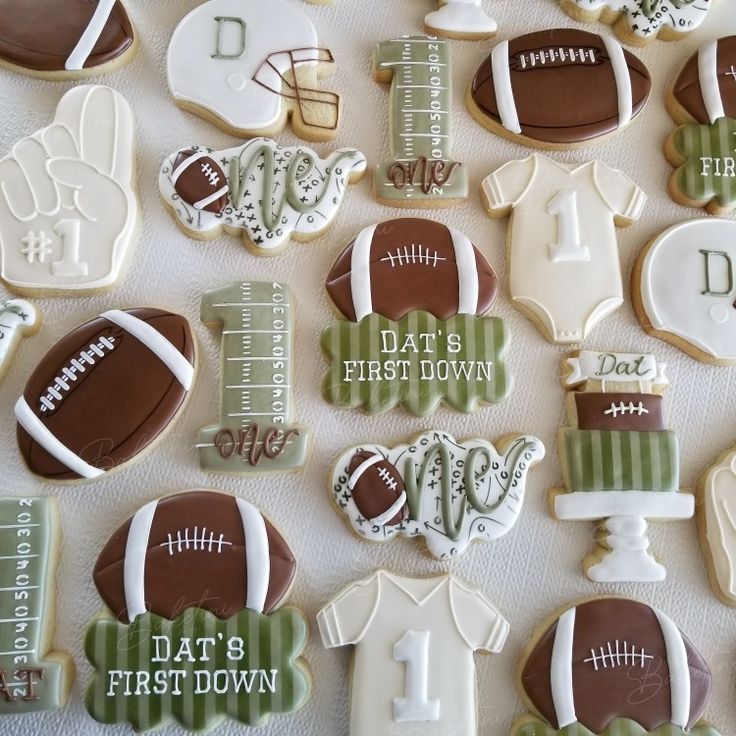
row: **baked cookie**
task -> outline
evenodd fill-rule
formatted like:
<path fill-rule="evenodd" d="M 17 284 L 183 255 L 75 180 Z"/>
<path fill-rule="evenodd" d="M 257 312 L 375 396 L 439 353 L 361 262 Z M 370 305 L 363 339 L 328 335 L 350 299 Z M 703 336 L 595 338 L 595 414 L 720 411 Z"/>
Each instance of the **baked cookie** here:
<path fill-rule="evenodd" d="M 440 207 L 454 204 L 468 196 L 467 167 L 451 158 L 452 133 L 451 108 L 452 99 L 450 50 L 448 41 L 420 36 L 406 36 L 379 43 L 373 54 L 373 70 L 376 81 L 391 84 L 389 109 L 390 159 L 377 165 L 374 175 L 374 193 L 382 204 L 400 207 Z"/>
<path fill-rule="evenodd" d="M 222 473 L 243 474 L 295 471 L 303 468 L 310 442 L 309 428 L 292 423 L 291 414 L 293 375 L 293 338 L 294 306 L 290 289 L 285 284 L 274 282 L 237 282 L 216 290 L 205 292 L 201 304 L 201 319 L 207 324 L 222 325 L 221 367 L 221 416 L 218 424 L 201 429 L 197 443 L 200 466 L 203 470 Z"/>
<path fill-rule="evenodd" d="M 711 585 L 717 596 L 727 605 L 736 607 L 736 450 L 732 448 L 720 455 L 716 462 L 705 471 L 698 484 L 699 503 L 697 516 L 700 541 L 706 561 Z"/>
<path fill-rule="evenodd" d="M 643 110 L 651 90 L 650 74 L 643 63 L 612 38 L 570 28 L 563 28 L 536 32 L 499 43 L 479 67 L 466 95 L 466 104 L 472 116 L 484 127 L 500 136 L 531 147 L 554 150 L 588 146 L 626 126 Z"/>
<path fill-rule="evenodd" d="M 4 378 L 11 365 L 16 350 L 21 338 L 35 334 L 41 328 L 41 319 L 34 305 L 24 300 L 18 299 L 8 299 L 0 302 L 0 382 Z"/>
<path fill-rule="evenodd" d="M 632 300 L 637 318 L 648 333 L 674 345 L 697 360 L 718 365 L 736 365 L 736 319 L 734 273 L 736 261 L 736 222 L 723 218 L 699 218 L 674 225 L 653 238 L 643 247 L 632 272 Z"/>
<path fill-rule="evenodd" d="M 135 308 L 126 310 L 110 310 L 74 329 L 52 347 L 31 372 L 23 394 L 15 404 L 19 451 L 30 471 L 44 479 L 55 482 L 91 480 L 120 467 L 138 456 L 162 436 L 182 410 L 191 388 L 195 371 L 195 343 L 188 321 L 180 315 L 153 308 Z"/>
<path fill-rule="evenodd" d="M 131 59 L 137 48 L 137 37 L 123 5 L 119 0 L 54 0 L 52 9 L 47 0 L 24 0 L 20 4 L 15 0 L 0 0 L 0 66 L 18 72 L 39 78 L 56 80 L 77 79 L 100 74 L 118 68 Z"/>
<path fill-rule="evenodd" d="M 418 218 L 402 218 L 373 225 L 361 231 L 334 263 L 327 279 L 327 292 L 344 319 L 332 323 L 324 329 L 320 343 L 331 364 L 323 384 L 323 394 L 328 403 L 347 408 L 363 407 L 369 414 L 380 413 L 399 404 L 416 417 L 432 413 L 443 400 L 460 412 L 473 412 L 483 404 L 499 402 L 509 394 L 511 382 L 503 359 L 509 336 L 501 318 L 482 316 L 489 310 L 497 295 L 497 278 L 491 266 L 464 234 L 440 223 Z"/>
<path fill-rule="evenodd" d="M 79 86 L 68 91 L 60 101 L 52 124 L 16 142 L 10 152 L 0 160 L 0 250 L 2 254 L 2 279 L 10 290 L 25 295 L 55 296 L 80 295 L 112 287 L 120 277 L 129 259 L 137 234 L 139 207 L 134 191 L 134 163 L 133 118 L 129 105 L 121 95 L 106 86 Z"/>
<path fill-rule="evenodd" d="M 439 8 L 425 15 L 424 24 L 428 32 L 444 37 L 461 40 L 480 40 L 492 37 L 497 32 L 497 22 L 485 13 L 481 0 L 437 0 Z"/>
<path fill-rule="evenodd" d="M 351 447 L 339 457 L 332 474 L 332 500 L 356 534 L 367 540 L 380 542 L 401 536 L 414 537 L 423 536 L 430 554 L 439 559 L 448 559 L 463 554 L 472 541 L 492 541 L 510 531 L 521 513 L 528 473 L 545 455 L 544 445 L 534 436 L 510 435 L 501 439 L 496 447 L 484 439 L 455 440 L 448 432 L 432 430 L 413 439 L 410 443 L 390 448 L 373 444 Z"/>
<path fill-rule="evenodd" d="M 350 645 L 355 646 L 350 691 L 350 736 L 409 736 L 420 733 L 424 736 L 474 736 L 477 731 L 477 692 L 473 652 L 500 652 L 508 635 L 509 625 L 482 592 L 469 587 L 450 574 L 424 579 L 404 577 L 379 570 L 370 576 L 347 587 L 316 615 L 323 644 L 328 648 Z"/>
<path fill-rule="evenodd" d="M 736 209 L 736 35 L 707 42 L 688 61 L 668 92 L 667 106 L 675 121 L 682 124 L 667 139 L 664 150 L 668 161 L 677 168 L 670 178 L 668 190 L 673 200 L 684 206 L 703 208 L 713 215 L 728 215 Z"/>
<path fill-rule="evenodd" d="M 86 703 L 91 716 L 102 723 L 130 723 L 137 730 L 149 730 L 175 720 L 188 729 L 201 732 L 217 725 L 227 716 L 249 726 L 263 726 L 272 714 L 292 713 L 306 702 L 310 689 L 310 676 L 300 656 L 309 634 L 305 618 L 297 609 L 281 607 L 293 581 L 297 566 L 291 550 L 277 530 L 253 505 L 237 497 L 211 491 L 193 491 L 169 496 L 146 504 L 114 534 L 100 554 L 93 574 L 95 585 L 113 617 L 106 614 L 93 621 L 86 636 L 86 654 L 96 671 L 87 690 Z"/>
<path fill-rule="evenodd" d="M 0 650 L 0 716 L 28 713 L 57 708 L 64 705 L 69 696 L 75 672 L 74 662 L 68 653 L 51 650 L 55 626 L 55 585 L 60 536 L 58 510 L 55 499 L 48 497 L 22 498 L 0 497 Z"/>
<path fill-rule="evenodd" d="M 596 535 L 599 548 L 584 559 L 583 568 L 588 578 L 596 582 L 655 582 L 665 579 L 666 569 L 648 553 L 647 519 L 688 519 L 694 514 L 694 498 L 690 493 L 679 492 L 679 452 L 677 436 L 665 426 L 662 395 L 668 384 L 664 372 L 665 366 L 649 354 L 582 351 L 574 354 L 563 363 L 563 386 L 568 389 L 567 402 L 568 424 L 559 431 L 558 446 L 565 489 L 551 489 L 549 496 L 552 515 L 561 520 L 606 520 L 603 532 Z"/>
<path fill-rule="evenodd" d="M 482 184 L 482 203 L 491 218 L 511 216 L 507 240 L 507 256 L 510 296 L 515 305 L 529 317 L 548 340 L 561 344 L 583 342 L 594 327 L 623 303 L 623 290 L 615 226 L 625 227 L 640 217 L 646 198 L 641 189 L 622 172 L 595 161 L 578 164 L 562 164 L 539 153 L 526 159 L 509 162 L 485 178 Z"/>
<path fill-rule="evenodd" d="M 328 49 L 320 48 L 316 32 L 311 22 L 293 3 L 286 0 L 269 0 L 267 13 L 259 0 L 209 0 L 191 11 L 180 23 L 173 34 L 168 51 L 167 68 L 169 88 L 178 106 L 206 119 L 234 137 L 273 136 L 282 131 L 290 119 L 295 135 L 310 141 L 328 141 L 335 137 L 339 124 L 341 103 L 337 94 L 316 88 L 320 78 L 330 73 L 335 59 Z"/>
<path fill-rule="evenodd" d="M 710 694 L 712 675 L 701 654 L 666 614 L 643 603 L 625 598 L 606 597 L 582 600 L 555 613 L 534 632 L 522 655 L 518 673 L 519 686 L 528 707 L 535 713 L 517 719 L 512 727 L 511 736 L 527 736 L 556 733 L 609 736 L 643 734 L 675 736 L 719 736 L 717 730 L 701 719 Z"/>
<path fill-rule="evenodd" d="M 617 36 L 625 43 L 638 46 L 645 46 L 658 38 L 665 41 L 679 40 L 698 28 L 715 0 L 560 0 L 562 9 L 577 21 L 591 23 L 599 20 L 612 26 Z"/>
<path fill-rule="evenodd" d="M 365 155 L 353 148 L 336 150 L 324 159 L 307 147 L 282 147 L 271 139 L 257 138 L 237 147 L 220 151 L 194 146 L 174 152 L 163 163 L 159 177 L 159 188 L 164 203 L 185 233 L 195 239 L 210 240 L 225 232 L 242 238 L 246 246 L 256 255 L 278 255 L 289 245 L 290 240 L 308 242 L 322 235 L 331 225 L 349 185 L 358 181 L 366 170 Z"/>

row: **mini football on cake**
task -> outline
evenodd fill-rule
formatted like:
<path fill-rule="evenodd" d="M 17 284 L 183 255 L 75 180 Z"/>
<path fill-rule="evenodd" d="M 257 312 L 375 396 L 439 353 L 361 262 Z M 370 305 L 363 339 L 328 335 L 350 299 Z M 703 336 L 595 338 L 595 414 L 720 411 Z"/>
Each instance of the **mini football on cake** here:
<path fill-rule="evenodd" d="M 227 206 L 229 189 L 227 178 L 219 164 L 203 150 L 196 151 L 191 148 L 178 153 L 174 159 L 171 180 L 176 192 L 184 202 L 191 204 L 195 210 L 203 210 L 216 214 L 220 213 Z"/>
<path fill-rule="evenodd" d="M 667 97 L 668 109 L 676 122 L 709 124 L 724 116 L 736 119 L 736 36 L 728 36 L 705 43 L 686 63 L 671 88 Z"/>
<path fill-rule="evenodd" d="M 361 514 L 374 526 L 394 526 L 404 521 L 408 516 L 407 497 L 403 480 L 397 468 L 380 453 L 365 450 L 356 453 L 350 462 L 348 469 L 350 473 L 347 486 L 352 493 L 352 498 Z"/>
<path fill-rule="evenodd" d="M 95 478 L 128 462 L 158 439 L 180 412 L 194 379 L 195 345 L 190 327 L 185 317 L 154 308 L 136 308 L 127 310 L 110 310 L 73 330 L 53 346 L 32 372 L 15 408 L 19 449 L 30 470 L 43 478 L 57 482 Z"/>
<path fill-rule="evenodd" d="M 595 139 L 612 133 L 628 124 L 644 108 L 651 90 L 650 75 L 643 63 L 614 39 L 580 30 L 566 28 L 535 32 L 500 43 L 480 66 L 466 96 L 466 102 L 471 113 L 481 125 L 502 136 L 539 148 L 569 148 L 587 145 Z"/>
<path fill-rule="evenodd" d="M 148 611 L 171 620 L 190 607 L 202 608 L 225 620 L 244 608 L 266 614 L 278 607 L 288 592 L 296 572 L 296 562 L 285 540 L 270 522 L 250 503 L 228 494 L 208 491 L 193 491 L 173 495 L 147 504 L 120 527 L 103 549 L 94 568 L 93 578 L 100 595 L 115 616 L 125 623 Z"/>
<path fill-rule="evenodd" d="M 0 65 L 33 76 L 45 78 L 75 78 L 96 74 L 124 63 L 134 53 L 137 44 L 134 29 L 120 0 L 54 0 L 52 4 L 45 0 L 0 0 Z"/>
<path fill-rule="evenodd" d="M 420 218 L 400 218 L 365 228 L 337 259 L 328 275 L 326 288 L 337 308 L 348 319 L 359 323 L 367 314 L 376 313 L 397 321 L 413 310 L 425 310 L 439 319 L 448 319 L 456 314 L 483 315 L 491 306 L 497 293 L 497 278 L 491 266 L 465 235 L 440 223 Z"/>
<path fill-rule="evenodd" d="M 622 598 L 600 598 L 586 601 L 566 610 L 533 644 L 521 671 L 521 685 L 529 702 L 556 730 L 576 723 L 599 735 L 617 718 L 631 720 L 649 733 L 669 723 L 689 732 L 702 715 L 710 693 L 711 673 L 704 659 L 669 617 L 645 604 Z"/>

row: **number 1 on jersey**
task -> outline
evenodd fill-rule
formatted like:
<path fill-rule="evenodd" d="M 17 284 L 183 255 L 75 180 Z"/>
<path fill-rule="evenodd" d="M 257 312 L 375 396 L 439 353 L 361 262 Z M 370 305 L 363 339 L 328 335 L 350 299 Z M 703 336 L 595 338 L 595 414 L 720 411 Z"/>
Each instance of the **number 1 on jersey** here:
<path fill-rule="evenodd" d="M 550 259 L 555 262 L 590 261 L 589 249 L 581 243 L 579 219 L 577 204 L 577 192 L 573 190 L 559 190 L 547 204 L 547 213 L 557 218 L 558 229 L 557 242 L 549 244 L 549 251 Z"/>
<path fill-rule="evenodd" d="M 405 692 L 404 697 L 393 699 L 394 722 L 409 722 L 438 721 L 440 714 L 440 700 L 428 698 L 429 674 L 429 653 L 430 631 L 407 631 L 401 639 L 394 645 L 393 658 L 396 662 L 405 663 Z"/>

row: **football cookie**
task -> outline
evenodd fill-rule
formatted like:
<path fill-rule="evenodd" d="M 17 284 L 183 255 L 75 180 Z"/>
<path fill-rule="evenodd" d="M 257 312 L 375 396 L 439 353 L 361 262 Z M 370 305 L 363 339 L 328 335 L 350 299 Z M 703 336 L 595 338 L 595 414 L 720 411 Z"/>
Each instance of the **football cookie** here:
<path fill-rule="evenodd" d="M 68 91 L 60 101 L 52 124 L 18 141 L 0 162 L 0 228 L 1 276 L 9 290 L 22 294 L 48 296 L 79 295 L 113 286 L 122 274 L 136 238 L 139 207 L 134 191 L 133 119 L 129 105 L 122 96 L 110 88 L 98 86 L 79 86 Z"/>
<path fill-rule="evenodd" d="M 289 120 L 296 135 L 307 140 L 327 142 L 336 136 L 340 118 L 340 98 L 335 93 L 318 89 L 319 78 L 330 73 L 334 60 L 331 51 L 320 47 L 315 29 L 309 19 L 291 2 L 284 0 L 269 0 L 268 12 L 264 13 L 260 0 L 209 0 L 194 9 L 180 22 L 171 39 L 167 60 L 168 84 L 177 105 L 208 120 L 234 137 L 272 136 L 282 131 Z"/>
<path fill-rule="evenodd" d="M 482 201 L 487 212 L 493 218 L 511 215 L 507 241 L 510 298 L 535 324 L 548 340 L 557 343 L 581 343 L 593 328 L 622 304 L 624 298 L 615 226 L 625 227 L 640 217 L 647 197 L 624 173 L 597 161 L 575 164 L 559 163 L 541 154 L 535 154 L 527 159 L 509 162 L 485 178 L 482 184 Z"/>
<path fill-rule="evenodd" d="M 472 541 L 492 541 L 508 532 L 515 524 L 521 512 L 529 470 L 544 457 L 545 451 L 541 441 L 532 436 L 512 435 L 503 438 L 496 447 L 484 439 L 471 439 L 460 442 L 444 431 L 434 430 L 421 435 L 409 443 L 391 448 L 372 444 L 349 448 L 338 460 L 332 474 L 332 498 L 338 510 L 345 514 L 353 531 L 364 539 L 380 542 L 402 535 L 410 537 L 424 536 L 429 553 L 441 560 L 463 554 Z"/>
<path fill-rule="evenodd" d="M 629 124 L 644 108 L 651 90 L 650 75 L 643 63 L 614 39 L 580 30 L 566 28 L 541 31 L 501 42 L 481 64 L 466 94 L 466 105 L 475 119 L 492 132 L 525 145 L 546 149 L 563 149 L 587 146 Z"/>
<path fill-rule="evenodd" d="M 668 190 L 673 200 L 684 206 L 706 209 L 712 215 L 727 215 L 736 208 L 736 35 L 707 42 L 688 61 L 668 93 L 667 106 L 675 121 L 682 124 L 668 137 L 664 148 L 667 159 L 676 169 L 670 178 Z"/>
<path fill-rule="evenodd" d="M 346 321 L 334 321 L 322 332 L 322 347 L 331 363 L 323 384 L 323 394 L 328 402 L 343 407 L 364 407 L 368 413 L 379 413 L 400 404 L 416 417 L 432 413 L 443 399 L 458 411 L 472 412 L 482 404 L 503 400 L 510 390 L 510 380 L 503 359 L 509 338 L 503 321 L 495 317 L 482 317 L 494 303 L 498 283 L 492 268 L 465 235 L 440 223 L 418 218 L 401 218 L 365 228 L 336 260 L 327 278 L 327 292 Z"/>
<path fill-rule="evenodd" d="M 605 524 L 595 536 L 600 547 L 584 559 L 583 568 L 588 578 L 596 582 L 655 582 L 665 579 L 666 569 L 648 553 L 647 518 L 666 520 L 692 518 L 695 500 L 691 494 L 679 491 L 679 450 L 676 434 L 666 428 L 662 408 L 662 396 L 668 385 L 664 372 L 665 367 L 650 354 L 582 351 L 572 354 L 563 365 L 563 386 L 568 389 L 567 402 L 568 424 L 559 431 L 558 447 L 565 489 L 553 488 L 549 495 L 551 513 L 559 520 L 605 520 Z"/>
<path fill-rule="evenodd" d="M 700 541 L 706 560 L 711 585 L 717 596 L 727 605 L 736 607 L 736 450 L 732 448 L 720 455 L 716 462 L 705 471 L 698 484 L 699 503 L 697 516 Z"/>
<path fill-rule="evenodd" d="M 221 416 L 219 424 L 200 430 L 197 446 L 201 469 L 216 472 L 240 474 L 293 471 L 303 468 L 310 440 L 309 429 L 292 422 L 291 411 L 293 376 L 293 303 L 290 290 L 284 283 L 238 282 L 204 294 L 201 304 L 201 318 L 205 324 L 222 324 Z"/>
<path fill-rule="evenodd" d="M 424 23 L 428 32 L 441 36 L 453 39 L 468 40 L 478 40 L 492 37 L 497 32 L 497 25 L 494 19 L 487 15 L 483 9 L 481 0 L 437 0 L 439 7 L 425 16 Z"/>
<path fill-rule="evenodd" d="M 736 222 L 723 218 L 701 218 L 682 222 L 669 228 L 651 240 L 643 249 L 637 260 L 632 273 L 632 299 L 636 315 L 647 332 L 676 346 L 697 360 L 718 365 L 736 365 L 736 306 L 736 287 L 734 283 L 734 265 L 736 261 Z"/>
<path fill-rule="evenodd" d="M 88 688 L 86 702 L 90 714 L 101 723 L 130 723 L 137 730 L 153 729 L 175 720 L 188 729 L 201 732 L 217 725 L 227 716 L 250 726 L 264 725 L 272 714 L 292 713 L 306 702 L 310 689 L 309 673 L 300 657 L 309 632 L 302 612 L 290 607 L 275 611 L 282 604 L 295 576 L 296 562 L 284 538 L 254 506 L 243 499 L 212 491 L 193 491 L 169 496 L 146 504 L 114 534 L 100 554 L 93 574 L 95 585 L 113 617 L 105 615 L 92 622 L 86 637 L 86 654 L 96 671 Z"/>
<path fill-rule="evenodd" d="M 596 734 L 611 736 L 616 734 L 665 733 L 672 736 L 718 736 L 718 731 L 701 719 L 710 694 L 712 677 L 707 664 L 691 642 L 666 614 L 643 603 L 624 598 L 586 599 L 550 618 L 534 633 L 522 656 L 519 672 L 519 685 L 528 706 L 544 720 L 530 714 L 517 719 L 512 729 L 512 736 L 528 736 L 545 733 Z"/>
<path fill-rule="evenodd" d="M 24 0 L 21 6 L 14 0 L 1 0 L 0 5 L 0 66 L 25 74 L 46 79 L 76 79 L 100 74 L 115 69 L 128 61 L 134 54 L 137 47 L 137 38 L 130 20 L 120 0 L 54 0 L 53 10 L 46 0 Z"/>
<path fill-rule="evenodd" d="M 41 319 L 35 307 L 29 302 L 19 299 L 8 299 L 0 303 L 0 382 L 4 378 L 11 365 L 16 350 L 21 339 L 36 333 L 41 328 Z"/>
<path fill-rule="evenodd" d="M 174 152 L 163 163 L 159 177 L 159 188 L 163 201 L 185 233 L 195 239 L 210 240 L 225 232 L 242 238 L 247 247 L 257 255 L 275 255 L 283 251 L 291 240 L 308 242 L 322 235 L 333 221 L 349 185 L 359 180 L 367 168 L 365 156 L 354 148 L 338 149 L 324 159 L 307 147 L 282 147 L 271 139 L 257 138 L 238 147 L 219 151 L 197 146 Z"/>
<path fill-rule="evenodd" d="M 352 584 L 338 594 L 316 616 L 324 647 L 332 648 L 350 645 L 355 647 L 350 688 L 350 736 L 375 736 L 379 734 L 437 736 L 474 736 L 477 732 L 477 691 L 473 652 L 500 653 L 509 632 L 509 625 L 482 592 L 469 587 L 450 574 L 424 579 L 403 577 L 379 570 L 368 578 Z"/>
<path fill-rule="evenodd" d="M 452 98 L 450 49 L 448 41 L 420 36 L 407 36 L 379 43 L 373 54 L 373 70 L 376 81 L 391 84 L 390 114 L 390 158 L 377 166 L 374 173 L 374 192 L 378 200 L 387 205 L 401 207 L 439 207 L 455 203 L 468 195 L 467 167 L 451 158 L 451 102 Z"/>
<path fill-rule="evenodd" d="M 665 41 L 679 40 L 700 26 L 714 0 L 560 0 L 562 9 L 577 21 L 593 23 L 599 20 L 612 26 L 616 34 L 623 42 L 638 46 L 645 46 L 658 38 Z"/>
<path fill-rule="evenodd" d="M 30 471 L 44 479 L 56 482 L 94 479 L 131 461 L 163 434 L 180 412 L 192 386 L 195 368 L 195 343 L 189 324 L 183 316 L 153 308 L 134 308 L 126 310 L 110 310 L 73 330 L 53 346 L 30 374 L 24 392 L 15 405 L 19 451 Z"/>
<path fill-rule="evenodd" d="M 0 498 L 0 649 L 0 716 L 27 713 L 57 708 L 64 705 L 70 693 L 75 671 L 74 662 L 68 653 L 52 650 L 55 621 L 55 585 L 60 533 L 56 500 L 48 497 L 24 498 Z"/>

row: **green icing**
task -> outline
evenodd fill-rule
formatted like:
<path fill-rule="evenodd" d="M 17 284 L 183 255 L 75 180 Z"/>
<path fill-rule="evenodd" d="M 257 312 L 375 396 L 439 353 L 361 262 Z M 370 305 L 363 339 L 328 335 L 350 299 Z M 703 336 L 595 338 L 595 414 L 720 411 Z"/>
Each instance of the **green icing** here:
<path fill-rule="evenodd" d="M 210 471 L 238 474 L 295 470 L 304 466 L 309 443 L 309 430 L 305 427 L 291 424 L 291 386 L 293 379 L 293 307 L 290 290 L 285 284 L 264 282 L 235 282 L 223 288 L 205 293 L 200 304 L 202 322 L 222 324 L 221 420 L 217 425 L 204 428 L 200 432 L 197 444 L 201 468 Z"/>
<path fill-rule="evenodd" d="M 640 0 L 640 7 L 645 16 L 650 19 L 654 17 L 658 13 L 666 13 L 666 7 L 661 7 L 665 4 L 665 0 Z M 680 9 L 689 5 L 693 4 L 696 0 L 668 0 L 666 1 L 675 7 L 675 8 Z"/>
<path fill-rule="evenodd" d="M 678 445 L 675 433 L 671 431 L 645 432 L 563 429 L 563 433 L 567 462 L 567 487 L 573 491 L 622 491 L 633 490 L 662 492 L 677 491 L 679 487 Z"/>
<path fill-rule="evenodd" d="M 728 253 L 724 251 L 719 251 L 700 249 L 699 252 L 704 256 L 705 284 L 705 289 L 701 291 L 701 295 L 729 297 L 734 287 L 733 270 L 733 265 L 730 257 Z M 727 289 L 713 290 L 711 275 L 711 258 L 719 258 L 724 260 L 727 267 Z"/>
<path fill-rule="evenodd" d="M 376 46 L 373 63 L 375 72 L 390 70 L 392 75 L 389 109 L 391 158 L 377 166 L 374 176 L 374 188 L 378 199 L 403 200 L 410 204 L 415 201 L 465 198 L 468 193 L 467 168 L 451 160 L 451 104 L 452 100 L 450 47 L 446 41 L 422 36 L 412 36 L 382 42 Z"/>
<path fill-rule="evenodd" d="M 216 49 L 211 58 L 220 60 L 237 59 L 243 56 L 246 50 L 246 23 L 242 18 L 236 17 L 217 16 L 214 19 L 217 24 Z M 223 32 L 223 26 L 227 23 L 239 25 L 239 47 L 237 51 L 225 53 L 221 48 Z"/>
<path fill-rule="evenodd" d="M 685 161 L 676 171 L 676 185 L 680 192 L 689 199 L 704 204 L 715 199 L 721 208 L 732 208 L 736 203 L 736 119 L 722 117 L 711 125 L 687 124 L 678 128 L 675 134 L 675 146 Z"/>
<path fill-rule="evenodd" d="M 214 727 L 227 716 L 246 725 L 257 726 L 265 724 L 271 715 L 293 712 L 304 705 L 310 693 L 310 678 L 304 662 L 299 658 L 307 639 L 308 626 L 301 612 L 292 608 L 285 608 L 267 617 L 246 609 L 224 621 L 201 609 L 188 609 L 172 622 L 149 613 L 138 617 L 129 626 L 105 617 L 93 622 L 87 633 L 85 645 L 87 657 L 96 670 L 86 693 L 86 708 L 96 720 L 108 724 L 129 722 L 137 731 L 155 728 L 175 719 L 187 729 L 202 730 Z"/>
<path fill-rule="evenodd" d="M 49 651 L 49 632 L 54 628 L 47 618 L 54 615 L 55 572 L 58 543 L 58 514 L 55 500 L 51 498 L 2 498 L 0 502 L 0 653 L 0 714 L 26 713 L 59 707 L 67 700 L 75 665 L 66 653 Z"/>
<path fill-rule="evenodd" d="M 396 322 L 375 313 L 367 316 L 360 322 L 336 321 L 327 326 L 322 334 L 321 345 L 331 363 L 323 384 L 323 394 L 328 403 L 347 408 L 364 407 L 368 413 L 381 413 L 399 404 L 416 416 L 424 416 L 434 411 L 443 400 L 460 412 L 473 412 L 483 403 L 496 403 L 505 398 L 511 390 L 511 380 L 503 358 L 508 341 L 508 331 L 500 318 L 457 315 L 444 322 L 423 311 L 414 311 Z"/>
<path fill-rule="evenodd" d="M 647 731 L 644 727 L 631 720 L 622 718 L 616 719 L 600 734 L 595 734 L 579 723 L 571 724 L 559 730 L 542 721 L 530 718 L 525 720 L 513 729 L 512 736 L 720 736 L 719 732 L 712 726 L 704 722 L 697 723 L 689 730 L 670 724 L 665 724 L 651 731 Z"/>

